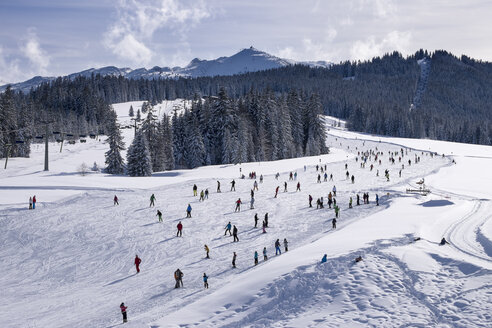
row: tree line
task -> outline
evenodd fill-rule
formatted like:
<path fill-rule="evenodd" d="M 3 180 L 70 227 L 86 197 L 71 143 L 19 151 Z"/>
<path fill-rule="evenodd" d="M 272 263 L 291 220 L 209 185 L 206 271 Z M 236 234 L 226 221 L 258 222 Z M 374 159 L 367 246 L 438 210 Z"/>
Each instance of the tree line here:
<path fill-rule="evenodd" d="M 270 90 L 258 91 L 251 89 L 247 95 L 237 98 L 230 98 L 225 89 L 221 88 L 216 96 L 203 99 L 195 95 L 191 108 L 187 109 L 180 115 L 176 110 L 171 118 L 164 115 L 161 121 L 155 116 L 153 107 L 145 104 L 147 115 L 128 150 L 126 168 L 119 151 L 124 148 L 114 112 L 108 125 L 110 150 L 106 153 L 107 172 L 120 174 L 126 171 L 130 176 L 149 176 L 152 172 L 180 168 L 193 168 L 205 165 L 277 160 L 302 156 L 312 156 L 327 153 L 328 149 L 325 143 L 326 136 L 322 116 L 322 108 L 318 94 L 306 95 L 293 90 L 288 93 L 276 95 Z"/>

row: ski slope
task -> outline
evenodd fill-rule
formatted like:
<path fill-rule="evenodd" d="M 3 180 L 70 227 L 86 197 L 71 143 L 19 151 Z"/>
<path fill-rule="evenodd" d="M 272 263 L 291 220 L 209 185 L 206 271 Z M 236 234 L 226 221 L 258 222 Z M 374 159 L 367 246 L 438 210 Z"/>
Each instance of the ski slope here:
<path fill-rule="evenodd" d="M 492 147 L 468 145 L 436 141 L 378 137 L 331 128 L 327 140 L 331 153 L 326 155 L 279 161 L 223 165 L 154 173 L 153 177 L 135 178 L 92 172 L 82 177 L 76 170 L 83 161 L 91 167 L 94 160 L 102 167 L 107 146 L 103 140 L 88 140 L 86 144 L 65 145 L 61 154 L 55 144 L 50 147 L 50 172 L 42 172 L 44 148 L 35 144 L 31 159 L 10 159 L 8 168 L 0 173 L 0 219 L 4 232 L 0 238 L 0 264 L 3 269 L 0 282 L 3 293 L 0 312 L 5 314 L 1 325 L 7 327 L 113 327 L 121 324 L 120 303 L 128 305 L 129 327 L 386 327 L 401 326 L 424 327 L 490 327 L 492 308 L 492 227 L 490 198 Z M 337 202 L 342 210 L 335 230 L 331 229 L 332 209 L 316 209 L 316 198 L 326 197 L 334 184 L 337 188 Z M 355 160 L 358 151 L 376 148 L 384 154 L 372 171 Z M 254 179 L 239 179 L 240 172 L 246 175 L 253 170 L 265 177 L 255 196 L 255 210 L 248 209 Z M 404 191 L 423 177 L 432 193 L 427 196 L 408 194 Z M 334 177 L 334 181 L 317 183 L 316 165 L 322 163 Z M 131 103 L 136 111 L 142 102 L 114 104 L 123 126 Z M 269 212 L 269 227 L 266 234 L 254 226 L 253 216 L 257 212 L 261 220 Z M 234 244 L 230 235 L 224 236 L 224 227 L 229 221 L 238 227 L 240 241 Z M 275 257 L 274 243 L 277 238 L 289 240 L 289 251 Z M 387 153 L 403 148 L 407 152 L 400 163 L 390 164 Z M 179 267 L 184 273 L 184 289 L 174 289 L 173 273 Z M 192 193 L 193 184 L 210 192 L 209 198 L 202 203 Z M 355 195 L 370 192 L 370 203 L 357 206 Z M 27 199 L 34 193 L 39 201 L 35 210 L 27 210 Z M 133 136 L 133 129 L 123 129 L 123 136 L 128 147 Z M 142 260 L 141 271 L 137 276 L 133 262 L 136 253 Z M 356 179 L 353 185 L 345 176 L 345 163 Z M 182 238 L 176 237 L 176 225 L 180 220 L 184 226 Z M 210 288 L 205 291 L 201 278 L 204 272 L 208 274 Z M 234 203 L 240 197 L 244 203 L 239 213 L 234 212 Z M 256 249 L 260 254 L 260 265 L 253 266 L 253 254 Z M 184 218 L 187 204 L 193 207 L 192 218 Z M 164 223 L 157 223 L 156 209 L 163 211 Z M 156 207 L 148 207 L 151 193 L 156 195 Z M 233 251 L 238 254 L 236 270 L 231 265 Z M 269 259 L 262 262 L 262 247 L 267 247 Z M 290 171 L 298 173 L 297 181 L 288 181 Z M 210 259 L 205 259 L 204 243 L 210 247 Z M 313 209 L 308 207 L 308 194 L 314 196 Z M 236 191 L 229 191 L 232 178 L 236 180 Z M 119 198 L 120 206 L 112 206 L 115 193 Z M 450 245 L 437 245 L 444 235 Z M 324 253 L 329 257 L 325 264 L 318 263 Z M 222 193 L 216 193 L 217 179 L 221 182 Z M 380 206 L 376 206 L 374 199 L 376 192 L 380 197 Z M 164 104 L 161 110 L 173 109 L 174 104 Z M 384 169 L 390 170 L 390 182 L 384 176 Z M 301 192 L 294 191 L 298 180 L 301 184 Z M 353 209 L 348 208 L 349 197 L 353 197 Z M 354 263 L 356 256 L 362 256 L 363 262 Z M 277 199 L 273 193 L 278 185 L 280 189 Z M 415 155 L 420 156 L 420 163 L 414 164 Z M 429 151 L 441 154 L 431 158 Z M 406 166 L 399 177 L 402 162 Z M 283 193 L 285 180 L 289 190 Z"/>

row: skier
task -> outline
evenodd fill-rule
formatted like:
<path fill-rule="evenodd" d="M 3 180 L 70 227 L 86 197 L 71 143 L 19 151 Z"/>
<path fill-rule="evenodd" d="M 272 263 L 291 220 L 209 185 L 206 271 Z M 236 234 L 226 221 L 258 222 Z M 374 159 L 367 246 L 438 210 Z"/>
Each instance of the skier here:
<path fill-rule="evenodd" d="M 194 184 L 193 189 L 193 196 L 197 196 L 197 186 L 198 185 Z"/>
<path fill-rule="evenodd" d="M 339 207 L 335 205 L 334 207 L 336 219 L 337 218 L 339 217 L 339 211 L 340 211 Z"/>
<path fill-rule="evenodd" d="M 209 288 L 208 281 L 208 277 L 205 272 L 203 275 L 204 288 L 208 289 Z"/>
<path fill-rule="evenodd" d="M 325 171 L 324 176 L 324 182 L 326 182 L 328 177 L 327 173 Z"/>
<path fill-rule="evenodd" d="M 251 197 L 254 197 L 254 191 L 255 190 L 251 189 L 250 194 Z"/>
<path fill-rule="evenodd" d="M 262 233 L 266 233 L 266 228 L 267 226 L 265 221 L 263 219 L 262 226 Z"/>
<path fill-rule="evenodd" d="M 208 199 L 209 192 L 207 187 L 207 189 L 205 191 L 205 199 Z"/>
<path fill-rule="evenodd" d="M 336 196 L 336 186 L 333 186 L 332 193 L 333 191 L 333 196 L 337 197 Z"/>
<path fill-rule="evenodd" d="M 443 237 L 440 243 L 441 247 L 442 246 L 446 244 L 449 244 L 449 242 Z"/>
<path fill-rule="evenodd" d="M 257 227 L 258 219 L 259 221 L 258 215 L 256 212 L 254 217 L 255 225 L 255 229 Z"/>
<path fill-rule="evenodd" d="M 235 212 L 240 212 L 240 206 L 242 203 L 240 197 L 236 202 Z"/>
<path fill-rule="evenodd" d="M 238 230 L 236 226 L 234 224 L 233 229 L 233 238 L 234 238 L 233 242 L 238 242 L 239 240 L 238 235 L 237 237 L 238 231 Z"/>
<path fill-rule="evenodd" d="M 217 193 L 220 193 L 221 192 L 220 187 L 220 181 L 217 181 Z"/>
<path fill-rule="evenodd" d="M 297 171 L 295 171 L 294 176 L 294 180 L 297 180 Z"/>
<path fill-rule="evenodd" d="M 286 238 L 284 238 L 283 242 L 285 250 L 286 253 L 288 250 L 288 242 Z"/>
<path fill-rule="evenodd" d="M 187 212 L 187 216 L 185 217 L 190 218 L 192 217 L 191 214 L 192 208 L 190 204 L 189 203 L 186 211 Z"/>
<path fill-rule="evenodd" d="M 320 174 L 318 174 L 317 179 L 317 183 L 321 183 L 321 178 Z"/>
<path fill-rule="evenodd" d="M 352 208 L 352 197 L 350 197 L 349 202 L 349 208 Z"/>
<path fill-rule="evenodd" d="M 279 189 L 279 186 L 277 186 L 275 192 L 275 194 L 274 198 L 277 198 L 278 193 Z"/>
<path fill-rule="evenodd" d="M 330 174 L 330 178 L 329 181 L 333 181 L 333 174 Z"/>
<path fill-rule="evenodd" d="M 336 222 L 337 222 L 336 218 L 333 218 L 332 221 L 332 229 L 336 229 Z"/>
<path fill-rule="evenodd" d="M 236 256 L 237 258 L 236 252 L 233 252 L 232 267 L 235 268 L 236 268 Z"/>
<path fill-rule="evenodd" d="M 138 256 L 137 254 L 134 261 L 134 262 L 136 269 L 137 273 L 141 272 L 140 271 L 139 266 L 141 262 L 141 260 Z"/>
<path fill-rule="evenodd" d="M 356 205 L 359 206 L 360 204 L 360 197 L 358 193 L 356 196 Z"/>
<path fill-rule="evenodd" d="M 263 250 L 264 261 L 268 260 L 267 254 L 267 250 L 265 246 Z"/>
<path fill-rule="evenodd" d="M 33 204 L 32 197 L 30 197 L 29 200 L 29 209 L 30 211 L 33 207 Z"/>
<path fill-rule="evenodd" d="M 203 189 L 200 193 L 200 196 L 199 201 L 204 201 L 205 199 L 205 195 Z"/>
<path fill-rule="evenodd" d="M 287 192 L 287 182 L 284 182 L 284 192 Z"/>
<path fill-rule="evenodd" d="M 268 213 L 266 213 L 264 217 L 264 222 L 265 220 L 266 227 L 268 227 Z"/>
<path fill-rule="evenodd" d="M 206 258 L 209 259 L 210 258 L 209 255 L 209 248 L 205 243 L 204 248 L 206 252 Z"/>
<path fill-rule="evenodd" d="M 231 190 L 229 191 L 233 191 L 234 190 L 235 192 L 235 182 L 234 178 L 231 182 Z"/>
<path fill-rule="evenodd" d="M 158 216 L 158 222 L 163 222 L 162 216 L 162 212 L 161 214 L 160 210 L 157 210 L 157 215 L 155 216 Z"/>
<path fill-rule="evenodd" d="M 258 263 L 258 253 L 256 250 L 254 253 L 254 265 L 256 266 Z"/>
<path fill-rule="evenodd" d="M 350 172 L 346 171 L 346 180 L 349 179 L 350 174 L 348 173 Z"/>
<path fill-rule="evenodd" d="M 331 208 L 333 202 L 333 198 L 331 198 L 329 197 L 331 194 L 331 192 L 328 196 L 328 204 L 328 205 L 331 210 Z"/>
<path fill-rule="evenodd" d="M 175 271 L 174 275 L 176 282 L 175 288 L 178 288 L 183 287 L 183 283 L 182 278 L 184 275 L 179 268 Z"/>
<path fill-rule="evenodd" d="M 114 205 L 119 205 L 118 198 L 115 194 L 114 199 Z"/>
<path fill-rule="evenodd" d="M 300 182 L 298 182 L 297 185 L 296 192 L 299 191 L 301 191 L 300 186 Z"/>
<path fill-rule="evenodd" d="M 258 190 L 258 184 L 256 180 L 255 179 L 253 186 L 253 190 L 259 191 Z"/>
<path fill-rule="evenodd" d="M 36 195 L 34 195 L 33 198 L 33 207 L 31 208 L 35 209 L 36 204 L 37 200 L 36 199 Z"/>
<path fill-rule="evenodd" d="M 260 183 L 263 183 L 263 175 L 260 175 Z"/>
<path fill-rule="evenodd" d="M 377 193 L 376 196 L 376 206 L 379 206 L 379 197 Z"/>
<path fill-rule="evenodd" d="M 355 180 L 355 178 L 353 174 L 351 177 L 352 184 L 354 184 Z"/>
<path fill-rule="evenodd" d="M 123 301 L 120 306 L 120 308 L 123 318 L 123 323 L 126 323 L 127 321 L 127 311 L 126 313 L 127 308 L 124 304 Z"/>
<path fill-rule="evenodd" d="M 231 231 L 232 226 L 230 221 L 226 226 L 225 228 L 224 237 L 228 231 L 231 237 L 232 234 Z"/>
<path fill-rule="evenodd" d="M 326 263 L 327 261 L 327 254 L 324 254 L 321 260 L 321 263 Z"/>
<path fill-rule="evenodd" d="M 355 260 L 356 263 L 362 261 L 362 257 L 360 256 L 358 256 Z"/>
<path fill-rule="evenodd" d="M 155 200 L 155 196 L 153 193 L 150 198 L 150 206 L 148 207 L 152 207 L 156 205 L 154 205 Z"/>
<path fill-rule="evenodd" d="M 281 254 L 280 243 L 280 242 L 278 238 L 275 242 L 276 255 L 277 255 Z"/>
<path fill-rule="evenodd" d="M 308 198 L 309 202 L 309 207 L 312 207 L 312 202 L 313 198 L 310 194 Z"/>
<path fill-rule="evenodd" d="M 255 200 L 254 197 L 251 197 L 250 204 L 250 209 L 254 209 L 254 204 Z"/>
<path fill-rule="evenodd" d="M 177 235 L 175 236 L 179 237 L 178 236 L 182 237 L 182 232 L 183 226 L 180 220 L 179 223 L 177 225 Z"/>

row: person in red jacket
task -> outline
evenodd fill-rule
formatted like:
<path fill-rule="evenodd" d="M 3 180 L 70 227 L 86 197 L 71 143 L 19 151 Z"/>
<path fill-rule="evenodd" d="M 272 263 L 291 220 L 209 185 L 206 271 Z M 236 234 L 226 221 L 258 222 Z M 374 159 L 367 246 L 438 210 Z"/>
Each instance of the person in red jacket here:
<path fill-rule="evenodd" d="M 182 236 L 182 230 L 183 226 L 180 220 L 177 226 L 177 237 L 180 236 Z"/>
<path fill-rule="evenodd" d="M 33 207 L 31 208 L 35 209 L 36 203 L 36 197 L 34 194 L 33 198 L 32 202 L 33 200 Z"/>
<path fill-rule="evenodd" d="M 119 205 L 118 198 L 115 194 L 114 199 L 114 205 Z"/>
<path fill-rule="evenodd" d="M 123 323 L 126 323 L 127 321 L 127 314 L 126 312 L 127 308 L 124 304 L 123 301 L 120 306 L 120 308 L 123 318 Z"/>
<path fill-rule="evenodd" d="M 141 272 L 140 271 L 139 266 L 141 262 L 141 260 L 138 256 L 137 254 L 134 261 L 134 265 L 135 263 L 137 273 Z"/>

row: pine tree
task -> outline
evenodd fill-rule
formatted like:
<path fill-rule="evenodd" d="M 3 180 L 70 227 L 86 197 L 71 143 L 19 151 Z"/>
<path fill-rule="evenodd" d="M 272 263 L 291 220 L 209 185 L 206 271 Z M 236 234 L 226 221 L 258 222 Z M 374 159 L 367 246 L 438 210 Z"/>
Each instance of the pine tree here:
<path fill-rule="evenodd" d="M 162 148 L 160 145 L 161 140 L 160 139 L 157 131 L 158 125 L 157 117 L 154 113 L 154 108 L 149 104 L 147 107 L 147 116 L 145 120 L 142 125 L 142 130 L 146 138 L 148 146 L 152 161 L 152 167 L 154 172 L 163 170 L 163 153 L 161 152 Z"/>
<path fill-rule="evenodd" d="M 128 150 L 127 157 L 127 169 L 128 175 L 133 176 L 151 176 L 152 172 L 152 163 L 146 139 L 142 131 L 138 130 L 133 141 Z"/>
<path fill-rule="evenodd" d="M 134 116 L 134 110 L 132 105 L 131 104 L 129 111 L 129 116 L 132 117 Z"/>
<path fill-rule="evenodd" d="M 159 126 L 159 134 L 161 135 L 162 145 L 164 157 L 164 170 L 173 170 L 175 166 L 175 161 L 173 151 L 173 132 L 168 116 L 164 114 L 161 122 Z"/>
<path fill-rule="evenodd" d="M 108 137 L 107 141 L 109 144 L 109 150 L 105 153 L 106 172 L 112 174 L 123 174 L 125 169 L 123 159 L 120 152 L 125 149 L 121 134 L 117 124 L 117 116 L 115 111 L 111 111 L 108 118 L 107 129 Z"/>
<path fill-rule="evenodd" d="M 205 147 L 203 142 L 203 138 L 201 133 L 197 115 L 193 112 L 185 112 L 184 116 L 187 122 L 185 129 L 185 156 L 187 164 L 189 168 L 193 168 L 204 165 L 206 162 L 206 152 Z"/>
<path fill-rule="evenodd" d="M 137 111 L 136 120 L 136 122 L 140 122 L 141 120 L 141 113 L 139 108 Z"/>

